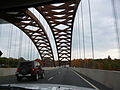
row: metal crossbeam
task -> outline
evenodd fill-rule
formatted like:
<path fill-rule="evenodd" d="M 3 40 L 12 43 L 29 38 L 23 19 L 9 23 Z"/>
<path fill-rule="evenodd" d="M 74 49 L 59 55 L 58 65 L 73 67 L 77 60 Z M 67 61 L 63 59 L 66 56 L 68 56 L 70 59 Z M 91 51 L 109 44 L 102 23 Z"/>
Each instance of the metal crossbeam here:
<path fill-rule="evenodd" d="M 11 0 L 13 1 L 9 0 L 2 0 L 0 4 L 0 11 L 4 10 L 15 9 L 20 9 L 32 7 L 37 6 L 44 5 L 52 3 L 55 3 L 67 1 L 72 1 L 70 0 L 24 0 L 26 1 L 20 0 Z"/>

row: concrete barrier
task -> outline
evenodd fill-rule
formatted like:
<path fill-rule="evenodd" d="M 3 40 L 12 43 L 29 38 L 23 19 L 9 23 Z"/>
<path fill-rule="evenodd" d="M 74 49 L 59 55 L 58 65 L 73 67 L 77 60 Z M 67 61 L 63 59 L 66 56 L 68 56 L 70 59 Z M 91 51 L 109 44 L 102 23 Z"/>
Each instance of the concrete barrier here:
<path fill-rule="evenodd" d="M 16 68 L 0 68 L 0 76 L 4 76 L 11 75 L 15 74 Z"/>
<path fill-rule="evenodd" d="M 76 71 L 77 71 L 77 72 L 82 74 L 100 83 L 114 90 L 120 90 L 120 71 L 116 71 L 102 70 L 94 69 L 80 68 L 71 68 Z"/>
<path fill-rule="evenodd" d="M 0 76 L 3 76 L 14 75 L 16 71 L 16 68 L 0 68 Z M 43 67 L 44 70 L 48 70 L 57 69 L 59 67 Z"/>

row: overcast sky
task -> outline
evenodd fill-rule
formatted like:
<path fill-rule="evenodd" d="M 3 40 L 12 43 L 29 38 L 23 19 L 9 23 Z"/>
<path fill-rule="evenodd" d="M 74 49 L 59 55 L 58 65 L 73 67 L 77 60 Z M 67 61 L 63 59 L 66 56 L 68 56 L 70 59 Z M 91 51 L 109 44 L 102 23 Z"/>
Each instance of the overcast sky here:
<path fill-rule="evenodd" d="M 93 28 L 94 46 L 95 54 L 95 58 L 105 58 L 109 55 L 113 58 L 118 58 L 118 53 L 116 35 L 115 30 L 113 13 L 111 4 L 111 0 L 90 0 L 91 4 L 92 23 Z M 17 28 L 15 26 L 8 24 L 1 24 L 0 27 L 0 50 L 4 53 L 3 56 L 7 56 L 14 57 L 18 58 L 19 57 L 21 56 L 27 59 L 33 58 L 32 59 L 38 58 L 37 57 L 39 56 L 34 46 L 27 36 Z M 77 58 L 83 58 L 83 45 L 82 40 L 83 40 L 82 36 L 81 17 L 81 6 L 80 4 L 76 15 L 74 26 L 73 40 L 72 47 L 72 59 Z M 85 42 L 86 54 L 86 58 L 92 58 L 91 47 L 90 31 L 88 5 L 87 0 L 82 0 L 83 6 L 84 23 L 85 35 Z M 55 59 L 57 59 L 57 54 L 54 41 L 53 42 L 53 37 L 49 27 L 44 19 L 39 14 L 35 9 L 34 12 L 38 18 L 39 17 L 42 24 L 44 24 L 46 31 L 47 29 L 47 33 L 50 37 L 50 40 L 52 45 L 55 56 Z M 120 0 L 114 0 L 116 1 L 115 6 L 116 4 L 117 15 L 117 19 L 119 28 L 120 30 L 120 5 Z M 20 56 L 19 55 L 18 53 L 20 52 L 19 47 L 20 46 L 19 41 L 20 37 L 20 33 L 22 33 L 23 37 L 22 46 L 22 51 Z M 12 30 L 12 42 L 10 43 L 9 41 L 11 37 L 10 34 Z M 27 47 L 32 47 L 32 49 L 31 49 Z M 30 9 L 31 11 L 34 9 Z M 77 22 L 79 22 L 79 26 L 78 24 Z M 11 48 L 10 46 L 11 43 Z M 119 34 L 120 36 L 120 33 Z"/>

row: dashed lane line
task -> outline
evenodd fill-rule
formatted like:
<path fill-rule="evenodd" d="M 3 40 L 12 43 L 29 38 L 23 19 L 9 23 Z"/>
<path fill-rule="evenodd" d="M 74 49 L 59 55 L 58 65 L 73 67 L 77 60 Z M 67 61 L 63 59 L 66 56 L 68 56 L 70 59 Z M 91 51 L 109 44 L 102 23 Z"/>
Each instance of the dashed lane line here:
<path fill-rule="evenodd" d="M 55 77 L 50 77 L 48 80 L 48 81 L 53 79 Z"/>

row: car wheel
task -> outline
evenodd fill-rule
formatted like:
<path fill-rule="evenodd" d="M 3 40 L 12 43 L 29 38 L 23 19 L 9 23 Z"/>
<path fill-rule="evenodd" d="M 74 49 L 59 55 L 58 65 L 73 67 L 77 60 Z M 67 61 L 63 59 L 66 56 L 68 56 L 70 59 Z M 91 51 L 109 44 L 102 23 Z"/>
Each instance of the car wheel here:
<path fill-rule="evenodd" d="M 41 75 L 42 80 L 45 76 L 45 74 L 43 72 Z"/>
<path fill-rule="evenodd" d="M 23 79 L 21 77 L 17 77 L 17 81 L 21 81 Z"/>
<path fill-rule="evenodd" d="M 39 75 L 37 73 L 34 78 L 35 82 L 36 81 L 39 79 Z"/>

